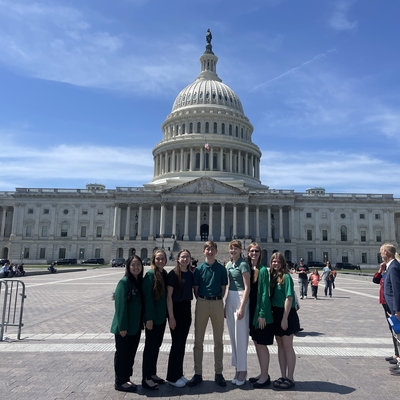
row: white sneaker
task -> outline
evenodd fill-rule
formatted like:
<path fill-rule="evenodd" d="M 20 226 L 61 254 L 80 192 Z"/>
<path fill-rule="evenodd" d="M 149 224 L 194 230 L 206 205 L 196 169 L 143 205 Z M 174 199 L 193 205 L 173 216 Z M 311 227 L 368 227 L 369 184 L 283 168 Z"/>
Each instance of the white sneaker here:
<path fill-rule="evenodd" d="M 185 376 L 184 377 L 183 375 L 180 379 L 184 382 L 185 382 L 186 385 L 189 381 Z"/>
<path fill-rule="evenodd" d="M 181 378 L 179 379 L 175 382 L 169 382 L 169 384 L 171 384 L 173 386 L 181 388 L 185 386 L 186 386 L 186 382 L 184 381 Z"/>

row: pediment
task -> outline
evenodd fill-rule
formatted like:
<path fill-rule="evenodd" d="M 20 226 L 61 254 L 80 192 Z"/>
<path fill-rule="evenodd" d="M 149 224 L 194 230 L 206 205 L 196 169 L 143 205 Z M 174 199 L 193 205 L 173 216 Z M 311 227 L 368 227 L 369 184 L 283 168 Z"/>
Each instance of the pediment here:
<path fill-rule="evenodd" d="M 209 177 L 202 177 L 196 179 L 163 191 L 163 193 L 168 194 L 205 194 L 228 195 L 240 195 L 249 194 L 245 191 L 237 188 L 230 185 Z"/>

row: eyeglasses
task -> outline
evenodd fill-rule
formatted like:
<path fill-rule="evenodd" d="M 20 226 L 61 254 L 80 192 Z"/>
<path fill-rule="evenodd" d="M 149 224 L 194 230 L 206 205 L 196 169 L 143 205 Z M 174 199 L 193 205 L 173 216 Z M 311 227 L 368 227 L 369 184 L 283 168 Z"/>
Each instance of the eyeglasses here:
<path fill-rule="evenodd" d="M 253 253 L 258 253 L 261 251 L 259 250 L 251 250 L 248 252 Z"/>

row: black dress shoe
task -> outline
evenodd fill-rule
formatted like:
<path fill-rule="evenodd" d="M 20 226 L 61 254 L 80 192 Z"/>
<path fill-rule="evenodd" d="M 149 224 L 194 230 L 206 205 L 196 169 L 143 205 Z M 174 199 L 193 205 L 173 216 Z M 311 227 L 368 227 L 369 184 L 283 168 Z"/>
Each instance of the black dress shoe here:
<path fill-rule="evenodd" d="M 268 379 L 262 383 L 254 382 L 253 385 L 254 388 L 262 388 L 270 385 L 271 383 L 270 376 L 268 376 Z"/>
<path fill-rule="evenodd" d="M 158 384 L 165 384 L 165 380 L 161 378 L 151 378 L 153 382 L 157 383 Z"/>
<path fill-rule="evenodd" d="M 142 387 L 150 390 L 158 390 L 159 388 L 158 384 L 156 384 L 152 386 L 151 386 L 146 382 L 147 381 L 143 379 L 142 382 Z"/>
<path fill-rule="evenodd" d="M 259 377 L 251 377 L 250 379 L 249 377 L 249 382 L 252 383 L 254 383 L 258 381 L 259 379 Z"/>
<path fill-rule="evenodd" d="M 224 387 L 226 386 L 226 382 L 222 374 L 215 374 L 215 381 L 219 386 Z"/>
<path fill-rule="evenodd" d="M 388 362 L 391 364 L 397 364 L 398 362 L 398 360 L 397 359 L 393 359 Z"/>
<path fill-rule="evenodd" d="M 191 387 L 195 386 L 199 384 L 203 381 L 202 375 L 198 374 L 194 374 L 194 376 L 189 380 L 190 381 L 186 384 Z"/>
<path fill-rule="evenodd" d="M 127 387 L 125 387 L 121 385 L 116 384 L 114 385 L 115 389 L 115 390 L 125 392 L 136 392 L 137 390 L 137 386 L 134 384 L 131 385 Z"/>

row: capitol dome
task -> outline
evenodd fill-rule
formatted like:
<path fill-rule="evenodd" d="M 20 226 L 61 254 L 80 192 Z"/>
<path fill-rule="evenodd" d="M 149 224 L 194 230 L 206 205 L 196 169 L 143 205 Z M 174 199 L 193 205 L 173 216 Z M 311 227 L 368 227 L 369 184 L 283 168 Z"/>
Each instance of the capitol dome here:
<path fill-rule="evenodd" d="M 237 187 L 264 187 L 260 180 L 260 165 L 261 151 L 252 141 L 253 127 L 249 120 L 244 114 L 242 104 L 238 96 L 228 85 L 224 84 L 217 74 L 216 69 L 218 57 L 212 52 L 211 35 L 207 37 L 206 51 L 200 56 L 200 75 L 179 93 L 173 104 L 171 113 L 167 117 L 162 125 L 163 139 L 153 148 L 154 166 L 154 176 L 152 182 L 146 186 L 160 189 L 178 185 L 202 177 L 205 173 L 210 177 Z"/>

